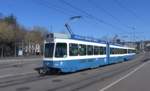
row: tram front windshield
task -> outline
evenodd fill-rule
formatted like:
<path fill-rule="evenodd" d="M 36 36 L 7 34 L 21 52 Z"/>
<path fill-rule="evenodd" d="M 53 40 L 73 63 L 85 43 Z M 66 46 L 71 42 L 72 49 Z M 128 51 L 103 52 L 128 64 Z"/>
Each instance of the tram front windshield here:
<path fill-rule="evenodd" d="M 54 48 L 54 43 L 46 43 L 45 46 L 45 54 L 44 52 L 45 55 L 43 56 L 50 58 L 54 57 L 53 56 Z"/>

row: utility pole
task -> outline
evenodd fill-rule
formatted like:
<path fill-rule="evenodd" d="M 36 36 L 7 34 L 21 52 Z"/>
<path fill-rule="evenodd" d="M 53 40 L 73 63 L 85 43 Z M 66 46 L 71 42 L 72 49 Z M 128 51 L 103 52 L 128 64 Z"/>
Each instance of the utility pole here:
<path fill-rule="evenodd" d="M 134 46 L 135 44 L 135 31 L 136 27 L 134 26 L 129 26 L 131 29 L 131 43 L 132 45 L 130 46 Z"/>
<path fill-rule="evenodd" d="M 135 35 L 135 31 L 136 27 L 135 26 L 132 28 L 133 32 L 133 47 L 136 47 L 136 42 Z"/>
<path fill-rule="evenodd" d="M 136 41 L 135 36 L 135 29 L 137 28 L 134 27 L 132 28 L 133 32 L 133 42 L 135 42 Z"/>

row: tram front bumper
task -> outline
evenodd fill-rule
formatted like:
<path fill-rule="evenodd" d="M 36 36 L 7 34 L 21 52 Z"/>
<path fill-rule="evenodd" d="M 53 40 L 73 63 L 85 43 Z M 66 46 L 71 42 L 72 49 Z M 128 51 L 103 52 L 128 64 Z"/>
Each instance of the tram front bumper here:
<path fill-rule="evenodd" d="M 61 61 L 43 61 L 43 67 L 54 68 L 62 68 L 63 64 L 63 62 Z"/>

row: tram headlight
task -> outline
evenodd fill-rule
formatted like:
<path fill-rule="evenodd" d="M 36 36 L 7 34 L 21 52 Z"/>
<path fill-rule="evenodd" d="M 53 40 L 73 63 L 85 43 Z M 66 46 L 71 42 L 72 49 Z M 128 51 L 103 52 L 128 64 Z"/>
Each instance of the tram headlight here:
<path fill-rule="evenodd" d="M 54 65 L 55 66 L 59 66 L 59 62 L 55 62 Z"/>
<path fill-rule="evenodd" d="M 60 62 L 60 65 L 64 64 L 62 63 L 64 62 Z"/>
<path fill-rule="evenodd" d="M 58 62 L 53 65 L 55 66 L 60 66 L 64 63 L 62 62 Z"/>
<path fill-rule="evenodd" d="M 47 66 L 50 64 L 48 62 L 43 62 L 45 63 L 42 65 Z"/>
<path fill-rule="evenodd" d="M 48 67 L 49 63 L 49 62 L 47 62 L 46 64 Z"/>

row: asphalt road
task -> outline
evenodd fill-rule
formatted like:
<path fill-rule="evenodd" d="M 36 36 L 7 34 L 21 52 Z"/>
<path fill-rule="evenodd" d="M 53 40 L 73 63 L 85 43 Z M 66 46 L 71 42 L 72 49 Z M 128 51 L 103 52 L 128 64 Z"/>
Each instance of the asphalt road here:
<path fill-rule="evenodd" d="M 111 65 L 97 68 L 95 69 L 91 69 L 78 72 L 74 73 L 57 75 L 56 74 L 52 74 L 40 77 L 36 72 L 31 74 L 27 74 L 17 75 L 21 71 L 15 70 L 14 73 L 8 71 L 9 74 L 15 74 L 12 76 L 4 77 L 6 76 L 0 78 L 0 91 L 149 91 L 149 87 L 150 81 L 149 76 L 150 78 L 150 60 L 149 53 L 146 53 L 142 55 L 137 55 L 134 60 L 129 61 L 121 63 Z M 40 61 L 34 61 L 30 63 L 29 64 L 23 65 L 25 71 L 23 72 L 29 72 L 40 65 Z M 1 69 L 0 68 L 0 73 L 1 71 L 5 69 Z M 11 69 L 11 67 L 9 68 L 5 68 L 7 69 Z M 35 65 L 34 66 L 34 67 L 31 66 Z M 30 71 L 28 70 L 31 69 Z"/>
<path fill-rule="evenodd" d="M 37 73 L 35 69 L 36 68 L 42 66 L 42 58 L 40 57 L 35 57 L 33 58 L 19 58 L 5 59 L 0 59 L 0 78 L 7 77 L 7 76 L 11 76 L 15 75 L 14 76 L 23 74 L 24 75 L 30 73 Z"/>
<path fill-rule="evenodd" d="M 146 63 L 141 66 L 140 66 L 139 70 L 138 70 L 129 76 L 125 78 L 113 85 L 106 89 L 106 91 L 150 91 L 150 62 L 148 62 Z"/>

